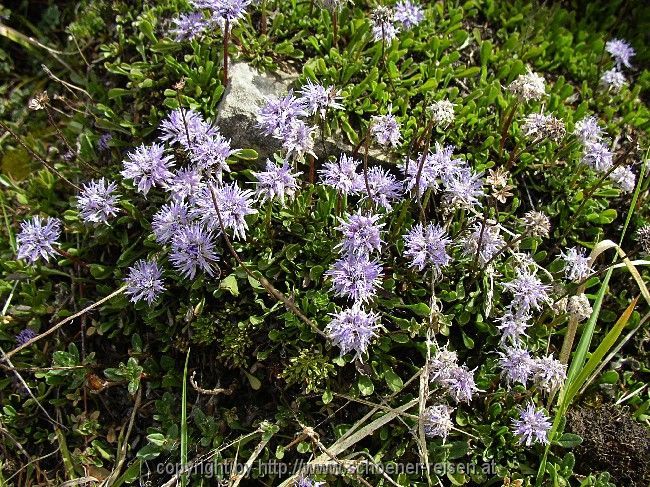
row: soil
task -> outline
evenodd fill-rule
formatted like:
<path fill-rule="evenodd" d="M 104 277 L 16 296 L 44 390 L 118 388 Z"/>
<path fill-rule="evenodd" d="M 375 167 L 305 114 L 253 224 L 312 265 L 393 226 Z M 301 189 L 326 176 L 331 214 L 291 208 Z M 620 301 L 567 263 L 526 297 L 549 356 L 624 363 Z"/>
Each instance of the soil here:
<path fill-rule="evenodd" d="M 647 487 L 650 483 L 650 429 L 634 419 L 627 409 L 610 404 L 606 404 L 596 407 L 581 407 L 570 412 L 568 416 L 568 429 L 583 438 L 582 444 L 575 449 L 576 461 L 576 472 L 585 475 L 605 471 L 610 474 L 616 485 Z"/>

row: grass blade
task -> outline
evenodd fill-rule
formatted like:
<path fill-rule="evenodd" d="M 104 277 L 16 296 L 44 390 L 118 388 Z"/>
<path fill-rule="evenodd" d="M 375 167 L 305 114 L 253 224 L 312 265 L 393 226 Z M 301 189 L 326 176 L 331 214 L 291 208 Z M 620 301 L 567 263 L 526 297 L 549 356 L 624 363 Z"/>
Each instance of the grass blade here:
<path fill-rule="evenodd" d="M 186 357 L 183 375 L 182 397 L 181 426 L 180 428 L 181 432 L 181 450 L 180 454 L 181 460 L 181 468 L 184 468 L 188 462 L 188 439 L 187 416 L 187 392 L 188 370 L 188 365 L 190 353 L 190 349 L 188 349 Z M 188 479 L 187 474 L 183 474 L 181 477 L 181 486 L 186 487 Z"/>

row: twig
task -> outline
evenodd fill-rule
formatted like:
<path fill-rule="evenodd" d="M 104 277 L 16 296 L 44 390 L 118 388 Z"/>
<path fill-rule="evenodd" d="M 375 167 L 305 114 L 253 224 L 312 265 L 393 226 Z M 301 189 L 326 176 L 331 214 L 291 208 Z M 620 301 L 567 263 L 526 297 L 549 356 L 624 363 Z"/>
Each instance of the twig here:
<path fill-rule="evenodd" d="M 116 296 L 122 293 L 127 288 L 126 284 L 122 287 L 105 297 L 74 314 L 64 319 L 50 328 L 46 331 L 27 341 L 27 342 L 8 352 L 4 355 L 3 359 L 6 363 L 13 355 L 35 343 L 41 339 L 53 333 L 66 324 L 83 315 L 87 312 L 101 305 Z"/>
<path fill-rule="evenodd" d="M 190 378 L 190 383 L 194 389 L 198 392 L 202 394 L 215 396 L 221 394 L 227 395 L 231 395 L 234 391 L 234 384 L 227 388 L 205 389 L 199 386 L 195 379 L 196 371 L 193 372 Z"/>

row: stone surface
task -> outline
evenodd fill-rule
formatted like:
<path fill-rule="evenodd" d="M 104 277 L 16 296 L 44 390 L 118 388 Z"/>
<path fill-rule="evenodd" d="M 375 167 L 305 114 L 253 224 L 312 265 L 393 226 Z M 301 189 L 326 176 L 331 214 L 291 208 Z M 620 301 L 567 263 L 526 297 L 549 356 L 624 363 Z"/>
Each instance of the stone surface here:
<path fill-rule="evenodd" d="M 232 65 L 230 69 L 230 82 L 218 107 L 216 123 L 223 135 L 230 139 L 234 148 L 251 148 L 257 151 L 262 161 L 281 149 L 281 142 L 273 137 L 263 135 L 256 125 L 258 111 L 265 103 L 267 98 L 284 96 L 298 77 L 297 73 L 280 72 L 276 73 L 262 73 L 247 63 L 239 62 Z M 321 160 L 331 155 L 338 157 L 341 152 L 350 153 L 353 149 L 349 144 L 331 139 L 321 141 L 317 134 L 315 146 L 317 157 Z M 371 147 L 368 158 L 369 164 L 387 162 L 387 158 L 383 152 Z M 357 155 L 358 159 L 363 159 L 363 146 Z"/>

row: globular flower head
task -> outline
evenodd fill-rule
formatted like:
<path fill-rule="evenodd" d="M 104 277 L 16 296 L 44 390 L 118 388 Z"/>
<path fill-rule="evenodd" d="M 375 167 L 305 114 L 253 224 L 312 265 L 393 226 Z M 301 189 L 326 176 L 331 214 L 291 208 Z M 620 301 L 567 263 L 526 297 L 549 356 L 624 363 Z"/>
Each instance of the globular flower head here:
<path fill-rule="evenodd" d="M 526 313 L 520 314 L 507 310 L 504 315 L 497 319 L 501 323 L 496 327 L 500 330 L 501 334 L 500 344 L 503 345 L 509 342 L 516 345 L 521 344 L 522 337 L 526 336 L 526 329 L 531 326 L 529 322 L 531 316 Z"/>
<path fill-rule="evenodd" d="M 177 42 L 194 39 L 201 37 L 209 26 L 202 12 L 191 12 L 189 13 L 184 13 L 173 19 L 174 25 L 170 32 L 174 37 Z"/>
<path fill-rule="evenodd" d="M 632 193 L 636 186 L 636 175 L 629 166 L 619 166 L 614 169 L 609 175 L 610 180 L 617 186 L 625 193 Z"/>
<path fill-rule="evenodd" d="M 451 124 L 455 120 L 454 105 L 449 101 L 445 99 L 434 102 L 430 107 L 432 115 L 432 119 L 435 124 L 444 128 Z"/>
<path fill-rule="evenodd" d="M 540 309 L 542 304 L 550 301 L 548 293 L 550 286 L 542 283 L 536 276 L 525 269 L 516 269 L 516 277 L 510 282 L 503 284 L 504 288 L 510 291 L 513 296 L 510 306 L 517 313 L 528 313 L 531 309 L 536 310 Z"/>
<path fill-rule="evenodd" d="M 162 270 L 155 261 L 149 261 L 142 259 L 135 262 L 133 266 L 128 269 L 128 274 L 125 280 L 127 286 L 125 293 L 130 296 L 130 300 L 135 303 L 144 300 L 150 305 L 165 289 L 162 278 Z"/>
<path fill-rule="evenodd" d="M 565 266 L 564 270 L 566 278 L 575 282 L 580 282 L 584 280 L 593 272 L 591 268 L 590 259 L 585 254 L 584 250 L 573 247 L 568 249 L 566 253 L 562 252 L 560 257 L 565 261 Z"/>
<path fill-rule="evenodd" d="M 173 176 L 166 187 L 170 193 L 173 200 L 182 201 L 192 200 L 201 189 L 204 186 L 200 172 L 197 168 L 191 167 L 186 168 L 182 168 L 172 174 Z"/>
<path fill-rule="evenodd" d="M 549 392 L 559 388 L 564 382 L 566 378 L 567 365 L 562 363 L 551 355 L 549 355 L 544 357 L 533 359 L 533 380 L 543 389 Z"/>
<path fill-rule="evenodd" d="M 372 30 L 373 37 L 375 41 L 381 41 L 389 45 L 397 36 L 398 29 L 396 27 L 393 22 L 394 18 L 393 12 L 390 8 L 383 6 L 378 6 L 373 10 L 371 18 Z"/>
<path fill-rule="evenodd" d="M 221 227 L 219 219 L 219 214 L 224 228 L 233 230 L 234 238 L 245 240 L 248 227 L 245 217 L 252 214 L 256 214 L 257 210 L 253 208 L 254 194 L 251 190 L 243 190 L 234 182 L 228 185 L 218 186 L 206 186 L 200 193 L 195 201 L 195 205 L 190 214 L 201 221 L 208 229 L 220 231 Z M 214 204 L 213 193 L 219 209 L 218 215 Z"/>
<path fill-rule="evenodd" d="M 400 125 L 395 116 L 390 113 L 392 107 L 389 107 L 388 114 L 384 115 L 373 116 L 371 123 L 371 132 L 379 144 L 384 146 L 391 145 L 395 147 L 398 145 L 400 137 Z"/>
<path fill-rule="evenodd" d="M 587 142 L 585 144 L 581 162 L 591 167 L 598 172 L 607 172 L 613 166 L 613 154 L 607 145 L 599 141 Z"/>
<path fill-rule="evenodd" d="M 346 196 L 355 192 L 361 187 L 361 180 L 363 176 L 357 173 L 357 169 L 361 162 L 343 153 L 342 153 L 337 162 L 325 162 L 322 169 L 318 171 L 323 183 L 334 188 L 341 193 Z"/>
<path fill-rule="evenodd" d="M 48 217 L 43 221 L 40 216 L 35 216 L 30 220 L 26 220 L 21 223 L 21 230 L 16 237 L 18 246 L 17 258 L 26 260 L 31 263 L 36 262 L 40 257 L 49 262 L 49 258 L 56 254 L 54 247 L 60 237 L 61 231 L 61 224 L 59 220 L 54 218 Z"/>
<path fill-rule="evenodd" d="M 601 75 L 600 83 L 610 90 L 616 92 L 620 91 L 627 82 L 625 77 L 622 72 L 614 68 L 606 71 Z"/>
<path fill-rule="evenodd" d="M 438 437 L 442 437 L 444 441 L 453 427 L 453 422 L 451 419 L 451 415 L 455 409 L 446 405 L 439 404 L 439 405 L 430 406 L 423 411 L 421 418 L 425 436 L 429 438 Z"/>
<path fill-rule="evenodd" d="M 528 446 L 536 442 L 543 444 L 548 444 L 549 442 L 547 435 L 551 427 L 550 418 L 545 414 L 543 410 L 537 410 L 531 401 L 525 409 L 520 410 L 520 415 L 519 419 L 514 420 L 513 425 L 514 432 L 519 438 L 519 443 Z"/>
<path fill-rule="evenodd" d="M 325 327 L 325 332 L 335 345 L 339 347 L 342 355 L 353 352 L 359 357 L 366 353 L 368 347 L 375 336 L 376 332 L 379 327 L 379 315 L 375 313 L 366 311 L 361 308 L 359 304 L 355 304 L 352 308 L 345 309 L 333 315 L 333 320 Z"/>
<path fill-rule="evenodd" d="M 374 251 L 380 251 L 383 243 L 381 236 L 382 228 L 384 224 L 379 222 L 381 216 L 377 214 L 363 214 L 360 210 L 357 214 L 347 215 L 346 220 L 341 220 L 341 225 L 336 229 L 343 233 L 343 242 L 337 246 L 344 255 L 357 254 L 364 254 L 368 255 Z"/>
<path fill-rule="evenodd" d="M 320 487 L 325 484 L 324 483 L 315 481 L 308 477 L 302 476 L 300 476 L 292 485 L 292 487 Z"/>
<path fill-rule="evenodd" d="M 123 163 L 125 168 L 121 171 L 122 176 L 127 179 L 132 179 L 136 185 L 138 191 L 146 195 L 153 186 L 164 187 L 173 176 L 170 169 L 174 164 L 171 156 L 165 155 L 163 146 L 155 143 L 150 146 L 142 145 L 129 153 Z"/>
<path fill-rule="evenodd" d="M 423 157 L 421 153 L 416 160 L 410 160 L 406 163 L 400 166 L 400 168 L 404 174 L 406 190 L 413 190 L 417 184 L 420 195 L 430 188 L 436 191 L 439 189 L 439 180 L 448 181 L 453 188 L 454 183 L 451 178 L 463 178 L 457 174 L 462 171 L 465 167 L 464 161 L 458 158 L 453 158 L 453 146 L 443 146 L 436 141 L 434 152 L 429 153 Z"/>
<path fill-rule="evenodd" d="M 443 381 L 451 397 L 457 402 L 471 402 L 474 393 L 479 391 L 479 390 L 474 381 L 473 372 L 463 365 L 451 369 L 447 378 Z"/>
<path fill-rule="evenodd" d="M 505 347 L 502 352 L 498 352 L 499 358 L 499 364 L 502 369 L 502 374 L 509 385 L 516 383 L 520 383 L 526 386 L 529 380 L 531 379 L 534 372 L 534 363 L 527 349 L 517 346 Z"/>
<path fill-rule="evenodd" d="M 246 9 L 251 2 L 251 0 L 193 0 L 192 2 L 196 9 L 208 9 L 212 11 L 213 19 L 222 26 L 227 20 L 231 25 L 235 24 L 245 16 Z"/>
<path fill-rule="evenodd" d="M 116 215 L 119 210 L 117 205 L 119 197 L 116 193 L 117 185 L 113 182 L 108 183 L 104 178 L 88 182 L 84 185 L 81 192 L 77 197 L 77 207 L 84 222 L 96 224 L 99 223 L 106 223 L 108 219 Z"/>
<path fill-rule="evenodd" d="M 15 336 L 15 340 L 18 346 L 24 345 L 32 339 L 38 335 L 30 328 L 24 328 Z"/>
<path fill-rule="evenodd" d="M 408 0 L 399 0 L 394 7 L 394 19 L 404 27 L 404 29 L 408 30 L 418 25 L 424 18 L 424 12 L 419 5 Z"/>
<path fill-rule="evenodd" d="M 371 260 L 366 254 L 356 255 L 352 254 L 343 257 L 334 262 L 331 269 L 326 274 L 331 278 L 335 294 L 342 296 L 357 302 L 368 302 L 374 297 L 381 282 L 382 267 L 377 260 Z"/>
<path fill-rule="evenodd" d="M 411 260 L 411 266 L 416 268 L 421 271 L 429 264 L 435 272 L 440 272 L 441 268 L 449 264 L 451 258 L 447 253 L 446 248 L 452 242 L 445 231 L 441 226 L 429 223 L 425 226 L 418 222 L 404 237 L 405 243 L 405 256 Z"/>
<path fill-rule="evenodd" d="M 152 229 L 158 243 L 165 244 L 171 241 L 174 236 L 178 233 L 180 229 L 186 226 L 190 223 L 189 213 L 189 209 L 187 205 L 184 201 L 173 201 L 165 205 L 154 215 L 152 223 Z"/>
<path fill-rule="evenodd" d="M 181 227 L 172 238 L 172 245 L 169 259 L 178 272 L 184 277 L 191 279 L 195 277 L 197 270 L 201 269 L 209 275 L 213 277 L 214 273 L 213 265 L 219 259 L 214 249 L 214 242 L 213 233 L 195 222 L 191 224 Z"/>
<path fill-rule="evenodd" d="M 536 211 L 529 211 L 524 215 L 523 219 L 524 231 L 526 235 L 545 238 L 549 236 L 551 225 L 549 218 L 544 213 Z"/>
<path fill-rule="evenodd" d="M 364 176 L 362 174 L 356 181 L 357 185 L 355 189 L 358 193 L 363 194 L 363 200 L 368 199 L 368 187 L 370 190 L 370 196 L 373 202 L 390 211 L 392 210 L 392 203 L 399 199 L 402 193 L 402 185 L 392 174 L 378 166 L 368 168 L 367 175 L 367 184 Z"/>
<path fill-rule="evenodd" d="M 464 167 L 442 178 L 445 192 L 444 197 L 445 201 L 452 207 L 466 209 L 481 205 L 480 200 L 485 194 L 483 188 L 482 174 L 472 171 L 469 167 Z"/>
<path fill-rule="evenodd" d="M 226 160 L 231 156 L 239 152 L 239 150 L 231 148 L 231 142 L 218 133 L 214 133 L 204 137 L 193 144 L 190 149 L 191 157 L 197 169 L 213 171 L 219 181 L 221 181 L 223 171 L 231 172 Z"/>
<path fill-rule="evenodd" d="M 270 135 L 281 138 L 294 120 L 307 115 L 304 99 L 295 97 L 290 90 L 285 97 L 277 99 L 268 99 L 266 103 L 260 110 L 258 114 L 258 125 L 262 130 L 265 135 Z"/>
<path fill-rule="evenodd" d="M 463 251 L 466 256 L 473 258 L 476 256 L 478 257 L 477 262 L 482 266 L 492 261 L 496 254 L 504 248 L 505 242 L 501 236 L 498 226 L 486 222 L 485 225 L 479 222 L 474 224 L 471 233 L 463 240 Z"/>
<path fill-rule="evenodd" d="M 200 113 L 192 109 L 179 108 L 171 111 L 160 124 L 160 128 L 161 134 L 159 138 L 163 141 L 172 144 L 178 144 L 186 149 L 190 149 L 195 144 L 217 133 L 216 129 L 206 122 Z"/>
<path fill-rule="evenodd" d="M 333 109 L 343 109 L 344 107 L 337 101 L 342 98 L 334 86 L 330 86 L 326 87 L 320 84 L 311 82 L 309 79 L 306 84 L 302 87 L 300 91 L 304 105 L 309 115 L 320 113 L 321 117 L 325 117 L 325 114 L 328 108 Z"/>
<path fill-rule="evenodd" d="M 508 90 L 517 96 L 520 100 L 525 102 L 533 100 L 539 100 L 546 96 L 545 87 L 545 81 L 543 77 L 532 71 L 528 67 L 528 72 L 519 76 L 508 86 Z"/>
<path fill-rule="evenodd" d="M 297 178 L 302 172 L 293 173 L 290 165 L 284 160 L 282 160 L 282 165 L 277 164 L 267 158 L 266 165 L 266 170 L 252 173 L 257 180 L 256 196 L 260 197 L 262 201 L 278 199 L 283 206 L 285 202 L 285 198 L 293 198 L 298 188 Z"/>
<path fill-rule="evenodd" d="M 316 131 L 316 127 L 307 125 L 303 120 L 296 119 L 292 121 L 285 131 L 281 138 L 283 147 L 287 152 L 287 157 L 302 158 L 305 154 L 309 154 L 315 157 L 314 148 L 314 138 Z"/>
<path fill-rule="evenodd" d="M 569 315 L 573 317 L 579 322 L 583 321 L 590 317 L 593 311 L 588 298 L 584 293 L 572 296 L 567 300 L 566 311 Z"/>
<path fill-rule="evenodd" d="M 598 119 L 593 116 L 587 116 L 576 122 L 573 134 L 584 144 L 590 142 L 596 142 L 602 140 L 602 130 L 598 123 Z"/>
<path fill-rule="evenodd" d="M 445 381 L 451 377 L 451 372 L 457 368 L 458 368 L 458 360 L 456 352 L 449 350 L 447 346 L 438 349 L 432 358 L 430 359 L 428 368 L 430 381 L 438 383 L 440 385 L 444 385 Z"/>
<path fill-rule="evenodd" d="M 606 43 L 605 50 L 612 55 L 619 70 L 623 65 L 631 69 L 630 59 L 635 55 L 635 50 L 626 41 L 618 39 L 612 39 Z"/>

